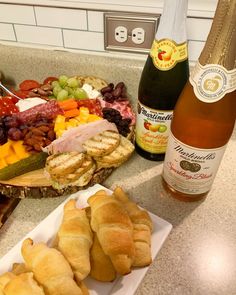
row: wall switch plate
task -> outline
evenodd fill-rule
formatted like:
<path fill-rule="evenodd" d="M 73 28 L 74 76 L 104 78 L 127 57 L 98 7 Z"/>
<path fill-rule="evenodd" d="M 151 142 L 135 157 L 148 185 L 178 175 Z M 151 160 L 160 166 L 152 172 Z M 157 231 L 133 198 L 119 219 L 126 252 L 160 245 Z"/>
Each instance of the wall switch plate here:
<path fill-rule="evenodd" d="M 148 53 L 150 50 L 153 41 L 155 37 L 155 35 L 159 21 L 160 15 L 143 14 L 119 13 L 105 13 L 104 15 L 105 49 L 108 50 L 122 51 L 142 53 Z"/>

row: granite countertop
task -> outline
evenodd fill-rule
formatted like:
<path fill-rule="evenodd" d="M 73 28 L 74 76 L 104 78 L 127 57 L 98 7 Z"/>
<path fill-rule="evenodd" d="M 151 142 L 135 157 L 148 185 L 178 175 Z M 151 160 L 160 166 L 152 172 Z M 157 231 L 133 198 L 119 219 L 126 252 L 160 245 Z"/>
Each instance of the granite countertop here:
<path fill-rule="evenodd" d="M 167 194 L 161 185 L 162 162 L 153 162 L 145 160 L 135 153 L 129 161 L 114 171 L 111 176 L 102 184 L 111 189 L 118 185 L 122 186 L 139 205 L 173 224 L 173 229 L 168 238 L 150 267 L 145 277 L 137 290 L 136 295 L 155 295 L 159 294 L 168 295 L 211 295 L 224 294 L 231 295 L 236 294 L 236 203 L 235 199 L 236 195 L 236 130 L 234 130 L 212 188 L 206 199 L 202 201 L 191 203 L 182 202 L 174 199 Z M 25 199 L 21 201 L 13 213 L 0 231 L 0 257 L 5 254 L 23 237 L 65 199 L 64 196 L 51 199 Z M 115 81 L 124 80 L 129 86 L 129 90 L 134 98 L 142 65 L 141 61 L 132 61 L 117 59 L 112 57 L 98 57 L 104 70 L 103 59 L 105 58 L 114 69 L 104 73 L 106 77 L 110 77 L 109 81 Z M 6 61 L 9 51 L 20 64 L 15 65 L 15 69 L 18 74 L 22 65 L 27 59 L 27 54 L 41 58 L 40 63 L 44 58 L 41 51 L 33 50 L 31 54 L 27 49 L 4 48 L 0 47 L 1 53 L 0 60 L 1 70 L 10 77 L 14 77 L 14 65 L 8 63 L 10 58 Z M 55 60 L 48 65 L 46 61 L 45 66 L 49 66 L 50 76 L 63 59 L 65 73 L 72 72 L 72 63 L 70 68 L 66 62 L 66 58 L 71 61 L 75 57 L 71 54 L 50 52 L 49 57 Z M 17 75 L 19 81 L 28 77 L 24 72 L 21 76 Z M 43 70 L 39 70 L 37 77 L 45 77 Z M 94 76 L 98 73 L 103 77 L 102 71 L 94 69 Z M 54 76 L 61 72 L 58 68 Z M 115 65 L 119 62 L 118 69 Z M 27 61 L 27 70 L 29 66 Z"/>

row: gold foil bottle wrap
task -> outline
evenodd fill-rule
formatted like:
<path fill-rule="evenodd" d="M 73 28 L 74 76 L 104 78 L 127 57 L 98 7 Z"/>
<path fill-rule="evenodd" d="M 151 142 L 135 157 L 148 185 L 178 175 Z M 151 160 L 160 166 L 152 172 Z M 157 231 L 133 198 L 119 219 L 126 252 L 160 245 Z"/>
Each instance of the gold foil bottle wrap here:
<path fill-rule="evenodd" d="M 203 102 L 210 103 L 214 103 L 222 99 L 226 94 L 236 90 L 236 0 L 219 0 L 214 18 L 213 23 L 204 48 L 198 61 L 192 71 L 190 77 L 190 82 L 193 86 L 196 97 Z"/>
<path fill-rule="evenodd" d="M 201 65 L 212 64 L 216 64 L 221 65 L 227 70 L 231 70 L 236 68 L 236 0 L 219 0 L 216 11 L 212 26 L 209 34 L 204 48 L 200 56 L 199 61 Z"/>

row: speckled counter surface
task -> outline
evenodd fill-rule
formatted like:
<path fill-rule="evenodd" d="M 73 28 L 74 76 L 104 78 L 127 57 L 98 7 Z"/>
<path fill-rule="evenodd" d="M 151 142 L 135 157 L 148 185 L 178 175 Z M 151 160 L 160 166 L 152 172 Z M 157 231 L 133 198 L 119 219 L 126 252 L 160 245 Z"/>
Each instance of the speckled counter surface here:
<path fill-rule="evenodd" d="M 236 131 L 235 129 L 227 148 L 212 189 L 204 202 L 186 203 L 178 201 L 170 197 L 163 189 L 161 183 L 162 162 L 154 162 L 148 161 L 135 154 L 127 163 L 116 170 L 103 184 L 109 188 L 120 185 L 129 192 L 133 200 L 143 207 L 173 224 L 173 229 L 158 255 L 152 264 L 135 295 L 206 295 L 223 295 L 236 295 L 236 170 Z M 0 231 L 0 256 L 3 255 L 65 199 L 65 196 L 53 199 L 23 199 Z M 124 61 L 107 57 L 106 66 L 104 72 L 96 67 L 92 68 L 93 74 L 106 78 L 111 77 L 110 81 L 124 80 L 134 96 L 142 65 L 142 61 Z M 62 66 L 61 61 L 57 63 L 60 68 L 54 74 L 53 70 L 57 64 L 44 62 L 44 72 L 39 71 L 42 79 L 45 75 L 47 66 L 50 75 L 61 73 Z M 12 75 L 14 69 L 12 65 L 0 70 Z M 64 73 L 75 71 L 80 74 L 79 69 L 71 67 L 69 71 L 65 62 Z M 0 66 L 5 58 L 3 54 L 4 50 L 0 47 Z M 41 56 L 42 52 L 38 51 L 33 56 L 40 57 L 42 62 L 45 57 Z M 21 54 L 25 62 L 28 53 L 17 53 L 16 58 Z M 18 59 L 17 71 L 18 75 L 22 64 Z M 71 60 L 69 55 L 62 53 L 66 59 Z M 104 61 L 104 57 L 98 57 L 101 61 L 101 67 Z M 57 60 L 61 59 L 61 53 L 57 53 Z M 55 58 L 54 53 L 50 52 L 51 58 Z M 86 61 L 91 63 L 92 55 Z M 22 79 L 29 77 L 24 73 Z M 16 52 L 12 48 L 7 51 Z M 33 59 L 30 64 L 34 67 Z M 53 69 L 49 66 L 53 64 Z"/>

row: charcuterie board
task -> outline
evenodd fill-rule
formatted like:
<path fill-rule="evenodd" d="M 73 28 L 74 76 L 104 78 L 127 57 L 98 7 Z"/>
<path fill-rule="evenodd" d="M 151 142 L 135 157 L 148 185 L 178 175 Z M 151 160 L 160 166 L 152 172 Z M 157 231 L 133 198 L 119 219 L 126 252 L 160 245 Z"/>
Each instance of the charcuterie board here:
<path fill-rule="evenodd" d="M 0 181 L 0 193 L 4 194 L 11 198 L 45 198 L 56 197 L 64 195 L 67 195 L 86 188 L 91 186 L 97 183 L 101 183 L 112 173 L 113 169 L 111 168 L 104 168 L 93 175 L 93 177 L 89 183 L 84 187 L 80 187 L 72 186 L 62 189 L 54 189 L 50 180 L 45 177 L 44 173 L 44 169 L 40 169 L 33 171 L 27 173 L 16 177 L 10 180 L 6 181 Z"/>
<path fill-rule="evenodd" d="M 69 78 L 63 75 L 58 78 L 49 77 L 41 84 L 33 80 L 25 80 L 19 85 L 20 89 L 15 91 L 16 95 L 23 98 L 15 103 L 12 97 L 1 97 L 2 107 L 0 117 L 0 193 L 12 198 L 45 198 L 66 195 L 102 182 L 111 174 L 114 169 L 124 163 L 132 154 L 134 147 L 131 142 L 134 132 L 134 114 L 127 98 L 126 87 L 122 81 L 115 86 L 113 82 L 109 84 L 99 78 L 78 76 Z"/>
<path fill-rule="evenodd" d="M 0 194 L 0 229 L 2 226 L 8 218 L 18 204 L 20 200 L 21 199 L 15 199 L 9 198 L 5 196 Z"/>

